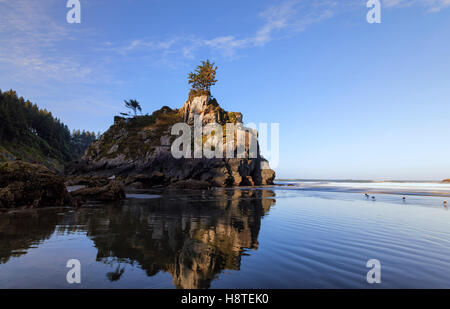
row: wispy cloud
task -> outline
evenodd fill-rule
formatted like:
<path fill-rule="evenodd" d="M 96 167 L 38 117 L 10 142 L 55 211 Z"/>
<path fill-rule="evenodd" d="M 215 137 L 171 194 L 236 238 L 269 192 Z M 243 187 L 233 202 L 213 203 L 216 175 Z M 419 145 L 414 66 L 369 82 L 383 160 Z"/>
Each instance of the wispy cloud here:
<path fill-rule="evenodd" d="M 310 26 L 335 16 L 350 8 L 365 6 L 365 1 L 357 0 L 340 1 L 336 0 L 283 0 L 271 5 L 259 14 L 261 25 L 255 29 L 254 35 L 248 36 L 240 36 L 236 34 L 231 34 L 208 38 L 203 38 L 198 36 L 178 37 L 163 41 L 138 39 L 113 48 L 121 54 L 125 55 L 131 52 L 143 51 L 161 51 L 165 56 L 170 55 L 182 56 L 189 59 L 194 58 L 197 51 L 203 48 L 208 48 L 219 53 L 223 56 L 230 58 L 235 57 L 238 51 L 257 47 L 262 47 L 274 41 L 289 37 L 306 30 Z M 422 6 L 430 12 L 438 12 L 450 6 L 450 0 L 383 0 L 384 7 L 396 9 L 414 6 Z"/>
<path fill-rule="evenodd" d="M 450 7 L 450 0 L 384 0 L 383 3 L 386 7 L 400 8 L 401 7 L 408 7 L 418 5 L 425 7 L 430 12 L 438 12 L 446 8 Z"/>
<path fill-rule="evenodd" d="M 208 48 L 212 50 L 217 51 L 225 57 L 235 57 L 236 51 L 254 47 L 261 47 L 273 41 L 305 30 L 308 26 L 333 16 L 338 6 L 338 1 L 330 0 L 287 0 L 279 2 L 275 5 L 271 5 L 259 14 L 261 24 L 251 36 L 241 36 L 232 34 L 208 38 L 203 38 L 198 36 L 180 37 L 176 37 L 169 40 L 160 41 L 141 39 L 136 39 L 118 46 L 110 46 L 111 49 L 116 51 L 122 55 L 133 52 L 140 51 L 161 51 L 168 55 L 173 51 L 177 51 L 179 55 L 189 58 L 193 58 L 196 51 L 202 48 Z"/>
<path fill-rule="evenodd" d="M 336 16 L 347 9 L 365 5 L 365 1 L 357 0 L 340 1 L 336 0 L 288 0 L 270 1 L 271 5 L 255 15 L 259 21 L 250 34 L 231 33 L 210 37 L 203 37 L 197 33 L 187 36 L 167 36 L 164 40 L 138 37 L 127 41 L 101 42 L 92 30 L 88 33 L 90 48 L 86 48 L 84 57 L 73 48 L 67 47 L 67 43 L 72 41 L 80 44 L 81 32 L 83 28 L 71 27 L 62 21 L 61 12 L 66 12 L 65 1 L 59 0 L 34 1 L 28 0 L 0 0 L 0 69 L 5 72 L 9 72 L 18 78 L 26 77 L 41 80 L 46 78 L 61 81 L 99 81 L 98 75 L 103 74 L 104 79 L 108 79 L 107 71 L 113 61 L 127 61 L 131 59 L 149 58 L 167 64 L 195 58 L 201 52 L 205 51 L 231 59 L 239 56 L 245 49 L 258 48 L 295 35 L 318 23 Z M 383 6 L 394 9 L 420 5 L 430 12 L 437 12 L 450 7 L 450 0 L 383 0 Z M 60 7 L 59 20 L 49 13 Z M 97 53 L 100 57 L 95 57 L 92 53 Z"/>
<path fill-rule="evenodd" d="M 140 39 L 137 39 L 132 41 L 128 44 L 124 46 L 117 49 L 118 52 L 122 54 L 126 54 L 128 52 L 139 49 L 161 50 L 167 50 L 174 46 L 177 42 L 179 40 L 175 39 L 171 39 L 166 41 L 148 41 Z"/>
<path fill-rule="evenodd" d="M 66 41 L 74 40 L 73 35 L 78 32 L 73 29 L 69 32 L 63 23 L 59 23 L 49 15 L 50 8 L 66 3 L 55 0 L 40 1 L 14 0 L 0 0 L 0 10 L 1 14 L 0 23 L 0 68 L 5 71 L 12 67 L 13 69 L 11 77 L 43 79 L 47 78 L 57 80 L 83 79 L 92 73 L 92 68 L 80 62 L 69 52 L 60 49 L 60 44 Z"/>
<path fill-rule="evenodd" d="M 70 25 L 65 22 L 66 0 L 0 0 L 0 88 L 10 87 L 26 89 L 22 95 L 40 98 L 39 104 L 45 103 L 50 109 L 70 117 L 74 111 L 83 114 L 111 115 L 119 109 L 114 102 L 120 99 L 133 83 L 147 79 L 148 72 L 142 66 L 155 64 L 170 67 L 186 66 L 200 55 L 210 55 L 217 60 L 221 57 L 232 60 L 244 56 L 247 51 L 267 46 L 292 37 L 323 22 L 352 10 L 365 9 L 366 0 L 266 0 L 267 6 L 260 11 L 248 11 L 248 20 L 245 24 L 245 31 L 231 32 L 222 32 L 229 27 L 220 27 L 219 32 L 207 36 L 202 33 L 193 33 L 181 36 L 177 33 L 150 31 L 146 34 L 134 37 L 130 35 L 124 39 L 99 28 L 93 29 L 88 22 L 80 25 Z M 431 14 L 450 8 L 450 0 L 382 0 L 383 8 L 398 9 L 407 9 L 411 7 L 418 7 Z M 110 2 L 105 0 L 96 2 L 95 6 L 99 11 Z M 85 119 L 80 116 L 76 126 L 81 126 Z M 125 5 L 126 1 L 116 0 L 118 6 Z M 83 1 L 83 6 L 89 6 L 90 1 Z M 124 27 L 130 26 L 128 21 L 120 25 Z M 212 34 L 214 29 L 208 29 Z M 114 23 L 121 23 L 120 19 Z M 248 28 L 251 23 L 253 28 Z"/>

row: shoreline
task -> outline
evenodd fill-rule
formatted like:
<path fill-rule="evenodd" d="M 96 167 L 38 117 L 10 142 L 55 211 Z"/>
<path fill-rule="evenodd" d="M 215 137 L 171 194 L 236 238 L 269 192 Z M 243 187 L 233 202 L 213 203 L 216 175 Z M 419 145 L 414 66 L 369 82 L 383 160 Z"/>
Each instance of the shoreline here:
<path fill-rule="evenodd" d="M 446 192 L 433 191 L 429 192 L 424 192 L 416 191 L 418 192 L 410 191 L 404 191 L 400 192 L 384 190 L 374 191 L 376 190 L 338 190 L 318 188 L 306 188 L 294 187 L 290 186 L 290 187 L 281 188 L 290 191 L 312 192 L 335 193 L 340 193 L 359 194 L 363 194 L 361 195 L 367 194 L 373 196 L 383 194 L 403 197 L 404 196 L 427 197 L 441 197 L 450 198 L 450 193 Z M 275 190 L 280 189 L 279 185 L 278 187 L 274 187 Z"/>
<path fill-rule="evenodd" d="M 274 182 L 327 182 L 350 183 L 432 183 L 439 184 L 450 185 L 450 181 L 446 180 L 381 180 L 361 179 L 275 179 Z"/>

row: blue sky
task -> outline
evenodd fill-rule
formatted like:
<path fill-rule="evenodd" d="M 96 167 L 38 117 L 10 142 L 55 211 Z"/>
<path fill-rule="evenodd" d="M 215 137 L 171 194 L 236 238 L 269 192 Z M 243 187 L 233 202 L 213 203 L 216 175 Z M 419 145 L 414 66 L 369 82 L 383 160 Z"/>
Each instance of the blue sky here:
<path fill-rule="evenodd" d="M 450 39 L 450 0 L 382 0 L 382 24 L 366 23 L 366 1 L 354 0 L 268 0 L 224 1 L 114 0 L 81 0 L 82 24 L 66 23 L 66 0 L 0 0 L 0 90 L 14 89 L 22 96 L 51 111 L 71 128 L 104 132 L 111 124 L 114 116 L 123 110 L 123 100 L 134 98 L 142 103 L 144 112 L 150 113 L 164 105 L 182 107 L 189 89 L 186 76 L 202 59 L 210 58 L 219 66 L 218 81 L 212 93 L 226 110 L 243 112 L 245 122 L 280 122 L 280 163 L 276 170 L 281 178 L 410 179 L 441 179 L 450 177 Z"/>

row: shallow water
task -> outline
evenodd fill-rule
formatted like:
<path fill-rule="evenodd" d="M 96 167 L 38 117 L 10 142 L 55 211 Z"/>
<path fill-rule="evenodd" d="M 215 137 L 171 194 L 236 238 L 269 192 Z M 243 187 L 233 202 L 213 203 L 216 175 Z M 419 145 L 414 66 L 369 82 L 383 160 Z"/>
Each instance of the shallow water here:
<path fill-rule="evenodd" d="M 366 199 L 363 194 L 347 192 L 294 190 L 290 187 L 273 189 L 229 190 L 169 192 L 158 198 L 148 191 L 149 198 L 135 196 L 120 203 L 105 205 L 94 204 L 78 210 L 66 209 L 46 209 L 20 212 L 0 216 L 0 288 L 450 288 L 450 212 L 442 205 L 443 197 L 410 196 L 404 202 L 399 195 L 377 194 L 375 201 Z M 367 262 L 370 258 L 381 261 L 381 284 L 371 285 L 366 282 Z M 81 284 L 68 285 L 66 262 L 71 259 L 78 259 L 81 263 Z"/>
<path fill-rule="evenodd" d="M 291 189 L 295 189 L 309 191 L 344 192 L 365 193 L 383 193 L 387 194 L 439 196 L 450 197 L 450 183 L 417 181 L 367 181 L 337 180 L 289 180 L 287 181 L 281 181 L 278 183 L 292 186 Z"/>

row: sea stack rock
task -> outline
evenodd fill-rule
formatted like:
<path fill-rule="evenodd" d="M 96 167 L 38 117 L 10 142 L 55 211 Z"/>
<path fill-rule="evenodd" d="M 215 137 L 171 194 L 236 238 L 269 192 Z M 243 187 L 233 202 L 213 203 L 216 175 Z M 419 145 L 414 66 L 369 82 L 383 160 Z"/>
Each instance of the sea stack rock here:
<path fill-rule="evenodd" d="M 213 186 L 239 186 L 272 185 L 275 178 L 275 173 L 270 167 L 268 162 L 260 154 L 256 131 L 243 127 L 241 113 L 233 112 L 228 112 L 221 108 L 216 99 L 208 95 L 189 96 L 182 109 L 172 109 L 166 106 L 150 115 L 138 116 L 131 118 L 115 117 L 113 125 L 95 142 L 88 148 L 80 161 L 71 165 L 66 172 L 70 175 L 80 175 L 108 177 L 115 175 L 124 179 L 129 179 L 139 175 L 139 181 L 150 186 L 157 185 L 168 185 L 179 181 L 194 180 L 209 182 Z M 192 129 L 196 118 L 201 120 L 203 126 L 210 123 L 217 123 L 225 129 L 227 123 L 232 123 L 246 129 L 245 153 L 249 154 L 249 145 L 252 138 L 256 140 L 257 150 L 255 155 L 239 158 L 235 157 L 211 158 L 174 158 L 171 152 L 172 142 L 178 137 L 171 134 L 172 126 L 177 123 L 187 123 Z M 226 149 L 227 145 L 224 137 L 223 148 Z M 155 181 L 155 173 L 159 174 L 158 181 Z M 234 153 L 238 146 L 234 145 Z"/>

